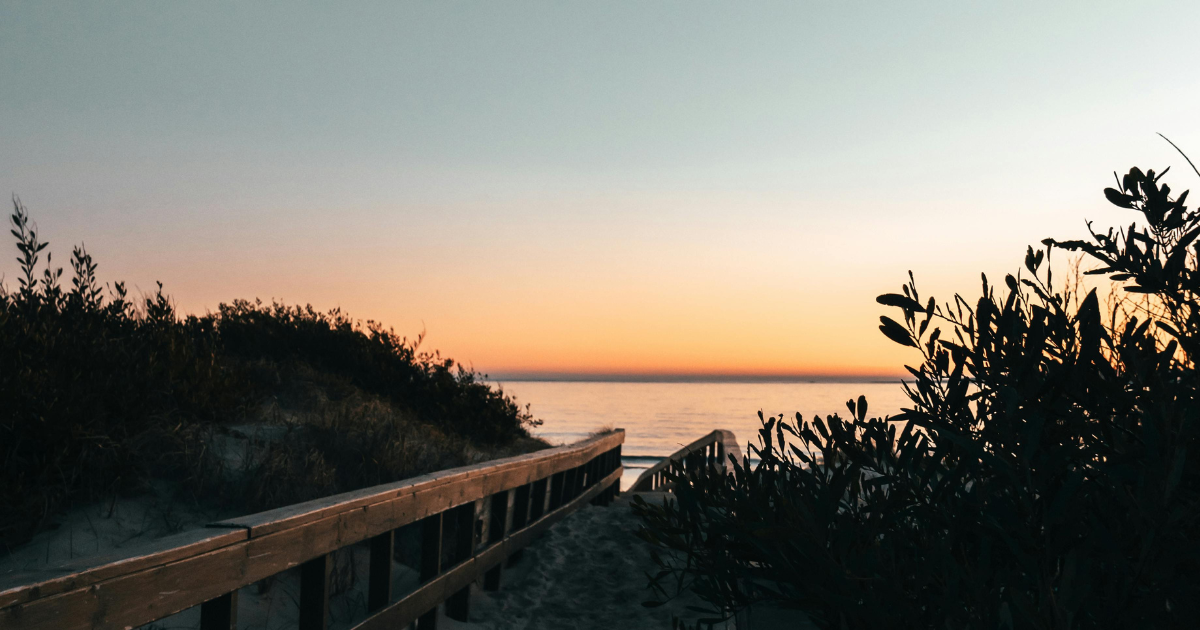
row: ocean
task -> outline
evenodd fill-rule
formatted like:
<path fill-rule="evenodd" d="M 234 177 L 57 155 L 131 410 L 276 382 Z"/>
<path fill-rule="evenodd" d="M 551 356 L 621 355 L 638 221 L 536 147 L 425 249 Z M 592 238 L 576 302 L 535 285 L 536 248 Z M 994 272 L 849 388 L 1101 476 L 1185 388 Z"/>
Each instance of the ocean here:
<path fill-rule="evenodd" d="M 575 442 L 604 427 L 625 428 L 626 440 L 622 450 L 626 471 L 621 487 L 628 487 L 641 471 L 713 429 L 725 429 L 734 432 L 743 451 L 749 441 L 755 440 L 760 426 L 757 413 L 761 410 L 765 416 L 783 414 L 792 419 L 797 411 L 809 420 L 813 415 L 846 414 L 846 401 L 866 395 L 869 416 L 896 415 L 908 402 L 898 379 L 890 382 L 642 382 L 500 381 L 499 385 L 522 405 L 529 404 L 533 416 L 544 422 L 532 432 L 556 445 Z"/>

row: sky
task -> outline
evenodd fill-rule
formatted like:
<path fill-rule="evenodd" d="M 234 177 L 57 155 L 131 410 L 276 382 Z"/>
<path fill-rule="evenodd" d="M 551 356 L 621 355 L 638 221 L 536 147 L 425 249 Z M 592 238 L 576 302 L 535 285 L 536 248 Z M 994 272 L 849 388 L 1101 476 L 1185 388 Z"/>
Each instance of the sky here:
<path fill-rule="evenodd" d="M 876 294 L 897 291 L 911 269 L 923 294 L 977 296 L 981 271 L 997 278 L 1020 267 L 1027 243 L 1082 236 L 1085 217 L 1105 226 L 1133 219 L 1102 199 L 1115 169 L 1175 167 L 1166 180 L 1181 191 L 1198 179 L 1157 131 L 1200 156 L 1199 3 L 755 2 L 30 3 L 0 0 L 0 190 L 21 196 L 61 265 L 81 241 L 99 262 L 99 277 L 149 292 L 159 280 L 183 312 L 204 313 L 236 298 L 278 299 L 383 322 L 409 338 L 425 332 L 424 345 L 488 374 L 706 374 L 832 376 L 896 375 L 917 358 L 879 333 Z M 16 282 L 15 248 L 8 244 L 0 269 L 10 287 Z"/>

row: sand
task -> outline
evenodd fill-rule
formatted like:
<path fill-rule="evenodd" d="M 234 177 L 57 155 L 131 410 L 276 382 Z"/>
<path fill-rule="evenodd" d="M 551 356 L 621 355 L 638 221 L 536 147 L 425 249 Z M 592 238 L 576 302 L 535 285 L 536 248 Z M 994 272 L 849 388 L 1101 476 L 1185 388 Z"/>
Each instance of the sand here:
<path fill-rule="evenodd" d="M 658 570 L 650 558 L 647 545 L 634 535 L 640 521 L 630 510 L 628 498 L 623 497 L 608 507 L 587 506 L 560 521 L 526 549 L 518 565 L 505 571 L 499 592 L 489 593 L 473 587 L 469 624 L 441 617 L 438 627 L 456 630 L 544 630 L 603 628 L 669 630 L 673 615 L 692 622 L 702 614 L 687 610 L 687 606 L 703 606 L 704 602 L 693 596 L 678 598 L 659 608 L 646 608 L 640 604 L 654 595 L 647 587 L 647 574 Z M 649 501 L 661 500 L 661 496 L 643 495 Z M 733 628 L 733 623 L 719 624 L 717 628 Z"/>

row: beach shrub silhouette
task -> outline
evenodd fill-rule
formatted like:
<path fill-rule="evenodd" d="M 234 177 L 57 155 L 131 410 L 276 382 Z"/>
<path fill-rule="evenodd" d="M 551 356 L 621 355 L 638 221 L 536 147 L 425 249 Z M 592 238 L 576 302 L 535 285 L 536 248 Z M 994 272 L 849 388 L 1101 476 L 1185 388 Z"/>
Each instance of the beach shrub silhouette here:
<path fill-rule="evenodd" d="M 691 587 L 713 604 L 712 618 L 762 601 L 805 612 L 820 628 L 1191 628 L 1200 617 L 1200 404 L 1195 361 L 1200 351 L 1200 271 L 1196 265 L 1200 214 L 1185 206 L 1186 192 L 1175 197 L 1156 173 L 1133 168 L 1104 193 L 1110 202 L 1138 213 L 1141 221 L 1119 230 L 1092 230 L 1089 241 L 1044 241 L 1044 249 L 1028 249 L 1023 270 L 996 285 L 984 278 L 978 299 L 923 300 L 910 273 L 901 293 L 882 295 L 878 303 L 899 309 L 902 318 L 882 317 L 881 331 L 893 342 L 919 350 L 923 360 L 904 385 L 912 406 L 892 418 L 871 418 L 865 398 L 849 402 L 847 416 L 764 418 L 757 443 L 727 474 L 710 469 L 691 476 L 674 469 L 675 499 L 660 506 L 637 500 L 633 508 L 644 518 L 643 538 L 659 548 L 661 571 L 651 582 L 661 597 Z M 1117 288 L 1117 299 L 1104 308 L 1096 290 L 1055 290 L 1048 257 L 1055 249 L 1079 252 L 1100 265 L 1092 271 Z"/>
<path fill-rule="evenodd" d="M 239 300 L 205 316 L 181 316 L 161 288 L 140 299 L 131 299 L 123 283 L 102 286 L 96 278 L 97 264 L 81 245 L 73 250 L 69 287 L 21 202 L 14 197 L 10 222 L 20 264 L 16 287 L 0 284 L 0 532 L 0 549 L 24 542 L 70 501 L 107 499 L 121 492 L 134 492 L 152 480 L 172 480 L 191 493 L 218 496 L 232 508 L 251 511 L 394 480 L 509 450 L 538 449 L 526 430 L 533 422 L 527 410 L 468 370 L 370 321 L 364 327 L 340 312 L 320 313 L 311 308 Z M 273 410 L 284 437 L 242 456 L 238 480 L 227 474 L 228 463 L 215 446 L 238 423 L 262 423 L 265 406 Z"/>

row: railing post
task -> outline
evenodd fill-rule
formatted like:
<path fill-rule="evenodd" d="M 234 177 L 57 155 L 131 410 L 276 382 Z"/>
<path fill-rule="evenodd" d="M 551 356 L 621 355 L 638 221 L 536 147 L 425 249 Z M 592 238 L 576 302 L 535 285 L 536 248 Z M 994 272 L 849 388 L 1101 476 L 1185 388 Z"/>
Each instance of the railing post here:
<path fill-rule="evenodd" d="M 473 556 L 475 548 L 475 537 L 476 503 L 472 501 L 453 510 L 455 522 L 453 541 L 450 541 L 453 546 L 453 556 L 455 565 L 462 563 Z M 446 601 L 446 615 L 452 619 L 465 622 L 469 620 L 469 607 L 470 585 L 468 584 L 450 596 Z"/>
<path fill-rule="evenodd" d="M 325 630 L 328 626 L 329 600 L 329 585 L 332 566 L 332 554 L 326 554 L 300 564 L 300 583 L 298 627 L 302 630 Z"/>
<path fill-rule="evenodd" d="M 441 565 L 442 529 L 443 512 L 427 517 L 422 521 L 421 563 L 419 575 L 420 582 L 424 583 L 435 578 L 440 573 Z M 418 630 L 436 630 L 437 624 L 437 604 L 432 609 L 421 615 L 418 619 L 417 626 Z"/>
<path fill-rule="evenodd" d="M 236 590 L 205 602 L 201 604 L 200 630 L 237 630 L 237 621 L 238 593 Z"/>
<path fill-rule="evenodd" d="M 531 519 L 531 495 L 533 491 L 534 484 L 530 483 L 516 488 L 513 493 L 513 507 L 510 531 L 517 531 L 525 527 Z M 523 550 L 517 550 L 508 557 L 506 565 L 511 568 L 520 560 L 523 554 Z"/>
<path fill-rule="evenodd" d="M 560 506 L 568 502 L 572 497 L 574 489 L 574 484 L 577 472 L 577 468 L 570 468 L 563 472 L 562 488 L 561 497 L 558 502 Z"/>
<path fill-rule="evenodd" d="M 532 490 L 532 494 L 530 507 L 529 522 L 535 521 L 544 515 L 546 508 L 548 496 L 548 479 L 541 479 L 534 482 Z"/>
<path fill-rule="evenodd" d="M 604 474 L 602 471 L 606 464 L 608 457 L 607 451 L 598 455 L 588 463 L 588 474 L 587 483 L 588 489 L 599 483 Z M 592 499 L 591 504 L 598 506 L 608 506 L 608 490 L 606 487 Z"/>
<path fill-rule="evenodd" d="M 550 497 L 548 510 L 552 511 L 562 505 L 563 501 L 563 497 L 565 476 L 565 471 L 551 475 L 550 481 Z"/>
<path fill-rule="evenodd" d="M 508 508 L 513 492 L 505 491 L 491 496 L 489 529 L 486 544 L 490 546 L 503 540 L 506 530 Z M 486 572 L 484 576 L 483 587 L 485 591 L 495 591 L 499 589 L 502 575 L 503 562 L 497 564 Z"/>
<path fill-rule="evenodd" d="M 368 612 L 372 613 L 385 607 L 390 601 L 392 590 L 392 566 L 395 544 L 394 529 L 371 538 L 370 549 L 368 583 Z"/>

